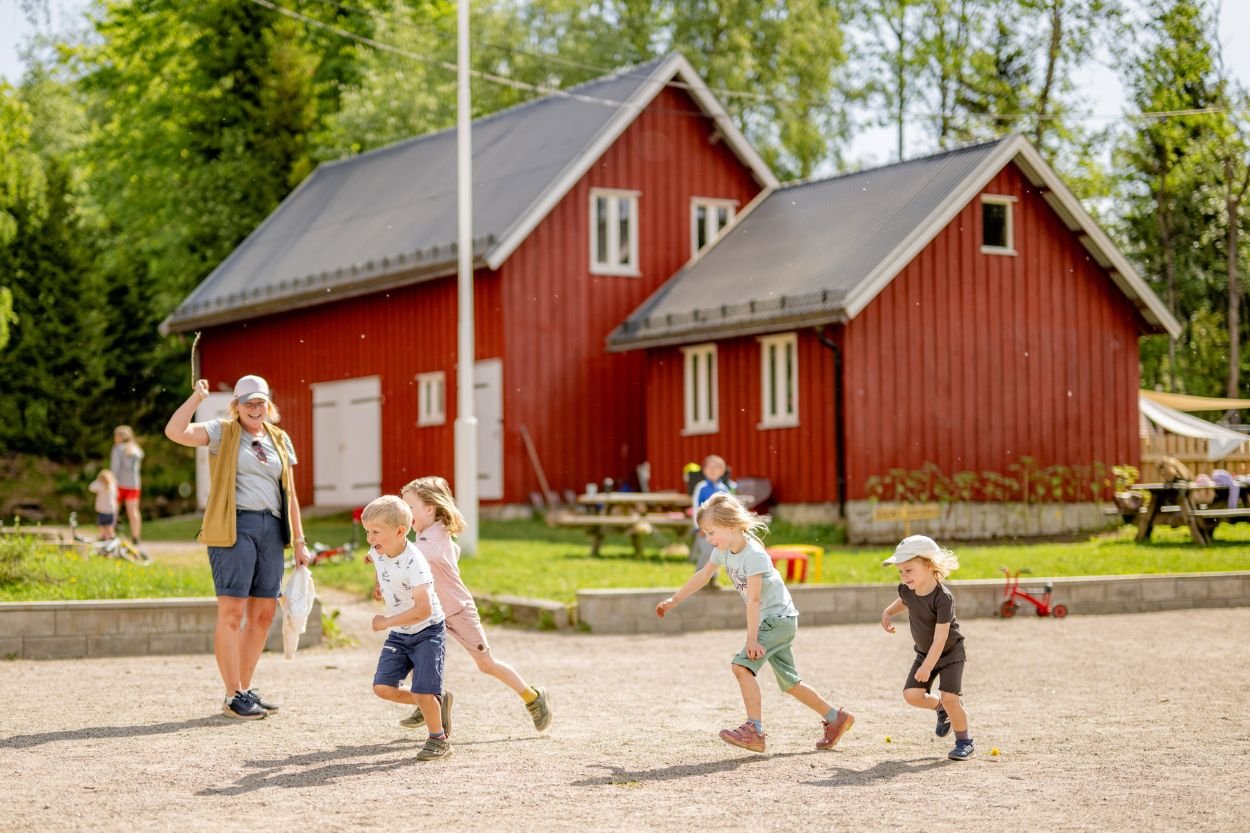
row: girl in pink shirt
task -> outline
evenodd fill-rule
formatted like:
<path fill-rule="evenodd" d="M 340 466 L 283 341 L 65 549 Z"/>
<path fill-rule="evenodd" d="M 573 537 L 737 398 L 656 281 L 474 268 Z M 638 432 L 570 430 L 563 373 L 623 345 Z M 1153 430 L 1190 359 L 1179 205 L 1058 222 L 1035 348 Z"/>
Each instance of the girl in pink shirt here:
<path fill-rule="evenodd" d="M 481 672 L 491 675 L 515 691 L 522 699 L 537 731 L 544 731 L 551 722 L 551 710 L 547 690 L 529 686 L 511 666 L 493 657 L 472 594 L 462 580 L 458 566 L 460 551 L 452 536 L 464 531 L 465 521 L 455 504 L 448 482 L 443 477 L 432 476 L 413 480 L 402 489 L 401 496 L 412 509 L 416 544 L 429 563 L 434 577 L 434 587 L 445 616 L 445 630 L 469 652 Z M 415 729 L 425 722 L 418 708 L 400 724 Z"/>

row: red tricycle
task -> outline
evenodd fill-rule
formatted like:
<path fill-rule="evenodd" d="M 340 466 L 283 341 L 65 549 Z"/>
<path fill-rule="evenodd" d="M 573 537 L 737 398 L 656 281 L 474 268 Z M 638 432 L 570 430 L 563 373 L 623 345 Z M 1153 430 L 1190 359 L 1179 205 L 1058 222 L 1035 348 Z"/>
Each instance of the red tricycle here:
<path fill-rule="evenodd" d="M 1065 604 L 1050 605 L 1054 582 L 1047 581 L 1039 597 L 1019 588 L 1019 576 L 1030 572 L 1027 568 L 1012 574 L 1006 566 L 1000 567 L 1007 579 L 1004 598 L 998 613 L 1004 618 L 1010 618 L 1014 616 L 1019 605 L 1019 599 L 1023 599 L 1033 604 L 1039 617 L 1053 616 L 1058 619 L 1066 617 L 1068 610 Z"/>

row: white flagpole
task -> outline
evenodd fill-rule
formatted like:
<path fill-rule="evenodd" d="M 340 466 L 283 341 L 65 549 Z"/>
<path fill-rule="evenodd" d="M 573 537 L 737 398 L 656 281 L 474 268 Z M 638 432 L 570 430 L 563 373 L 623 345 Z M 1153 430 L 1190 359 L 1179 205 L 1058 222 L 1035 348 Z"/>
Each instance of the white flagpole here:
<path fill-rule="evenodd" d="M 469 0 L 458 0 L 457 49 L 457 156 L 458 228 L 458 329 L 457 416 L 454 429 L 455 453 L 455 488 L 457 504 L 465 518 L 467 528 L 458 539 L 462 554 L 471 555 L 477 552 L 478 532 L 478 495 L 477 420 L 474 410 L 475 360 L 471 184 L 471 111 L 469 65 Z"/>

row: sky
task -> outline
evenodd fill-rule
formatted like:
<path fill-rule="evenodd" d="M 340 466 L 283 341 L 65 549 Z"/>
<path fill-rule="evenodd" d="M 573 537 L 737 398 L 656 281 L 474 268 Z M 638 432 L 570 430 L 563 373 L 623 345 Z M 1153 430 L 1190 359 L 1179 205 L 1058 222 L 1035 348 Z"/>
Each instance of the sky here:
<path fill-rule="evenodd" d="M 33 28 L 21 8 L 20 0 L 0 0 L 0 76 L 12 83 L 20 81 L 24 66 L 19 53 L 20 46 L 38 32 L 59 32 L 80 24 L 91 0 L 47 0 L 50 20 Z M 1222 0 L 1219 30 L 1225 58 L 1232 75 L 1250 88 L 1250 0 Z M 1123 111 L 1124 92 L 1117 76 L 1104 56 L 1102 60 L 1090 63 L 1077 80 L 1080 87 L 1087 90 L 1091 112 L 1097 115 L 1118 115 Z M 892 161 L 894 149 L 894 132 L 890 127 L 867 127 L 859 130 L 846 155 L 848 161 L 864 166 Z M 925 140 L 918 129 L 912 129 L 908 153 L 926 151 Z M 1106 124 L 1106 120 L 1096 120 L 1091 123 L 1100 127 Z"/>

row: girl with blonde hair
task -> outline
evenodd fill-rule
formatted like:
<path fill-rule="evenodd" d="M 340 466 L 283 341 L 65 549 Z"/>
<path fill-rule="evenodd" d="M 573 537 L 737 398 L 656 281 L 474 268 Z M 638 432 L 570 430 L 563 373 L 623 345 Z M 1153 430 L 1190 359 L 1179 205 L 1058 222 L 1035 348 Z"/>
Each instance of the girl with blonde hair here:
<path fill-rule="evenodd" d="M 781 577 L 764 548 L 759 534 L 767 530 L 762 518 L 745 507 L 734 495 L 716 492 L 697 511 L 697 521 L 713 548 L 710 560 L 672 596 L 656 605 L 656 614 L 662 618 L 671 609 L 707 584 L 722 565 L 746 605 L 746 631 L 744 648 L 731 660 L 731 667 L 739 685 L 747 718 L 738 729 L 721 729 L 719 736 L 726 743 L 759 753 L 765 752 L 767 736 L 762 726 L 762 698 L 756 675 L 766 663 L 771 667 L 781 690 L 821 715 L 823 732 L 815 745 L 818 750 L 831 750 L 854 724 L 853 714 L 828 702 L 817 691 L 803 682 L 795 666 L 792 647 L 797 631 L 799 613 Z"/>
<path fill-rule="evenodd" d="M 452 537 L 464 531 L 465 521 L 456 505 L 449 485 L 443 477 L 429 476 L 410 481 L 401 491 L 401 496 L 413 511 L 412 529 L 416 534 L 416 544 L 429 563 L 434 577 L 434 588 L 444 612 L 446 630 L 472 657 L 479 671 L 494 677 L 514 691 L 523 701 L 536 730 L 543 731 L 550 725 L 552 713 L 549 695 L 545 689 L 528 685 L 513 667 L 493 656 L 472 595 L 462 579 L 458 566 L 460 551 Z M 419 708 L 400 723 L 409 729 L 424 725 L 425 719 Z"/>

